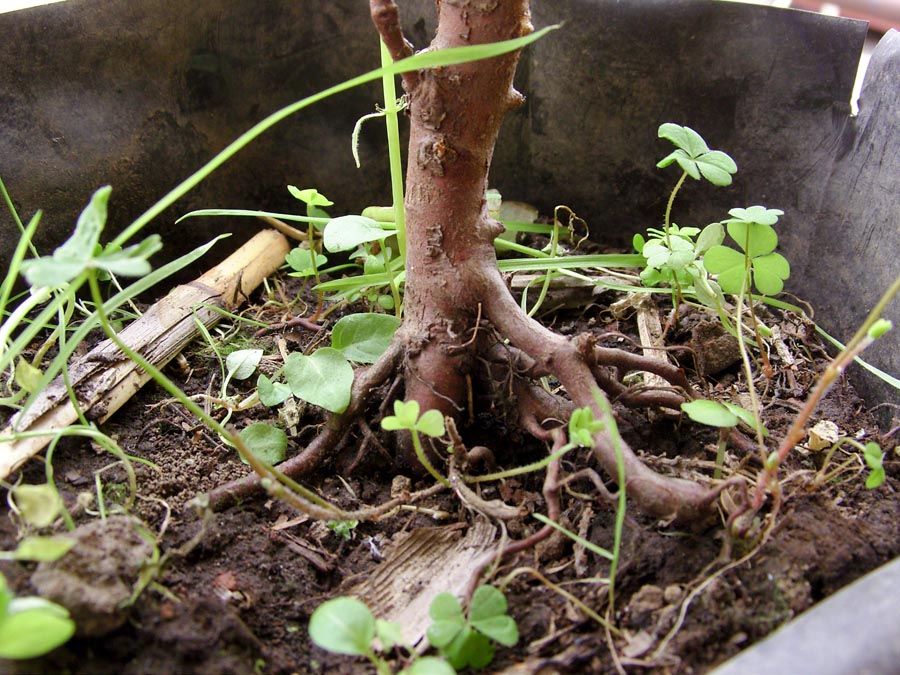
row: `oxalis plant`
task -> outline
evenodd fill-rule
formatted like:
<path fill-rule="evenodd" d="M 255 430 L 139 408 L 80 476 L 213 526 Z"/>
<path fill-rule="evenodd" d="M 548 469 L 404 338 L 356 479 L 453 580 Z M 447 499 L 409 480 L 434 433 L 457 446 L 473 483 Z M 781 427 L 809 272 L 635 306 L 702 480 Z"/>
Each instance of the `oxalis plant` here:
<path fill-rule="evenodd" d="M 403 640 L 402 626 L 376 618 L 366 604 L 353 597 L 339 597 L 325 602 L 314 611 L 309 622 L 309 635 L 316 645 L 333 653 L 365 657 L 374 665 L 379 675 L 388 675 L 394 672 L 383 654 L 396 648 L 402 649 L 409 664 L 400 672 L 406 675 L 452 675 L 462 668 L 482 669 L 491 663 L 494 656 L 494 642 L 511 648 L 518 642 L 518 631 L 515 620 L 507 614 L 507 602 L 503 592 L 490 585 L 482 585 L 475 590 L 470 603 L 468 613 L 464 613 L 459 600 L 450 593 L 439 593 L 431 603 L 429 612 L 432 622 L 426 633 L 430 644 L 439 650 L 441 657 L 417 656 L 416 651 Z"/>

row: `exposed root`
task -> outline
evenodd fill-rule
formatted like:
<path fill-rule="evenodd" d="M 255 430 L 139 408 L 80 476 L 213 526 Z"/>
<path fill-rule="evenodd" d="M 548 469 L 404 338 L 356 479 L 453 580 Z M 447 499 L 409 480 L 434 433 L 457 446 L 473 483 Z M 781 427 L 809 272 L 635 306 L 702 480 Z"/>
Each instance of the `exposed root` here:
<path fill-rule="evenodd" d="M 593 398 L 597 385 L 589 360 L 597 357 L 596 348 L 579 338 L 569 339 L 555 333 L 525 315 L 509 293 L 498 271 L 489 277 L 485 306 L 486 316 L 502 334 L 534 360 L 536 367 L 552 374 L 559 380 L 576 407 L 590 406 L 598 417 L 602 414 Z M 644 465 L 625 442 L 620 443 L 626 478 L 626 490 L 643 512 L 670 522 L 694 522 L 710 513 L 721 489 L 710 489 L 693 482 L 661 475 Z M 601 431 L 595 435 L 594 455 L 606 473 L 611 476 L 617 475 L 618 462 L 613 440 L 607 432 Z M 666 369 L 658 369 L 663 377 L 671 377 L 681 384 L 687 384 L 683 375 Z M 607 352 L 600 352 L 608 363 L 613 356 Z M 626 366 L 632 362 L 621 356 Z"/>
<path fill-rule="evenodd" d="M 386 382 L 393 374 L 399 365 L 401 354 L 401 343 L 395 341 L 372 366 L 356 370 L 349 406 L 343 413 L 331 415 L 326 422 L 323 429 L 301 453 L 287 460 L 278 466 L 278 471 L 291 478 L 295 478 L 312 472 L 340 445 L 344 437 L 364 408 L 374 390 Z M 221 486 L 209 493 L 209 506 L 214 510 L 219 510 L 256 494 L 260 489 L 260 477 L 254 473 Z"/>
<path fill-rule="evenodd" d="M 680 403 L 697 397 L 682 370 L 642 356 L 594 345 L 587 335 L 570 339 L 554 333 L 526 316 L 515 302 L 498 273 L 492 277 L 493 288 L 485 293 L 485 316 L 514 346 L 484 337 L 473 346 L 489 365 L 487 377 L 494 381 L 506 381 L 516 423 L 538 439 L 555 443 L 574 407 L 590 406 L 600 415 L 594 397 L 597 387 L 628 405 L 653 405 L 677 408 Z M 662 475 L 645 465 L 625 442 L 620 443 L 626 477 L 626 490 L 643 512 L 669 522 L 694 522 L 708 517 L 723 487 L 736 484 L 734 479 L 716 487 L 704 486 L 691 481 Z M 391 346 L 374 365 L 357 371 L 349 407 L 344 413 L 332 415 L 316 438 L 299 454 L 280 465 L 278 470 L 292 479 L 307 474 L 332 457 L 366 409 L 366 403 L 376 388 L 388 381 L 407 360 L 410 340 L 407 334 L 398 334 Z M 218 510 L 259 491 L 260 477 L 254 474 L 219 487 L 210 494 L 210 506 Z M 633 370 L 651 371 L 673 384 L 672 391 L 629 392 L 620 379 Z M 610 435 L 603 431 L 596 433 L 593 454 L 608 476 L 617 475 L 617 453 Z M 565 400 L 534 384 L 531 379 L 546 375 L 556 376 L 572 400 Z M 406 398 L 413 398 L 416 391 L 425 388 L 434 393 L 426 381 L 412 386 L 406 380 Z M 753 446 L 739 432 L 732 439 L 747 449 Z M 382 408 L 390 402 L 385 398 Z"/>

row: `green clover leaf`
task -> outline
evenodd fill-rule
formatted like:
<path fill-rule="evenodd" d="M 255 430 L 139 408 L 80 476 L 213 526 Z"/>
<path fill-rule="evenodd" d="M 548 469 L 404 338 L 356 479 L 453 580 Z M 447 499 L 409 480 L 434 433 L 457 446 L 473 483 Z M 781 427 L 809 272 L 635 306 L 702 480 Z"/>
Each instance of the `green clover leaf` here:
<path fill-rule="evenodd" d="M 665 123 L 659 127 L 658 136 L 672 142 L 678 148 L 656 164 L 659 169 L 676 162 L 683 171 L 697 181 L 702 177 L 717 186 L 726 186 L 731 184 L 733 175 L 737 170 L 737 166 L 733 159 L 724 152 L 711 150 L 701 136 L 691 128 L 671 123 Z"/>

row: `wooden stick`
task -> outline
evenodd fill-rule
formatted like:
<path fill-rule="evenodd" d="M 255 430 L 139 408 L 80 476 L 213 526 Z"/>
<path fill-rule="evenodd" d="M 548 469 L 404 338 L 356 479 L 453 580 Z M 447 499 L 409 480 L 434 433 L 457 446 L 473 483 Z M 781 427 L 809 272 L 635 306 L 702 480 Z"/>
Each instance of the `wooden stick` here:
<path fill-rule="evenodd" d="M 259 233 L 224 261 L 195 280 L 175 288 L 141 317 L 120 332 L 120 338 L 156 366 L 163 367 L 199 334 L 194 317 L 209 328 L 222 317 L 217 308 L 230 310 L 241 304 L 263 279 L 280 267 L 290 247 L 286 238 L 272 229 Z M 89 419 L 104 422 L 140 389 L 151 378 L 107 339 L 69 366 L 69 378 L 79 406 Z M 47 445 L 56 432 L 74 423 L 78 418 L 62 379 L 58 376 L 22 415 L 15 415 L 0 436 L 0 478 L 5 478 Z M 15 438 L 17 432 L 38 432 L 38 436 Z"/>

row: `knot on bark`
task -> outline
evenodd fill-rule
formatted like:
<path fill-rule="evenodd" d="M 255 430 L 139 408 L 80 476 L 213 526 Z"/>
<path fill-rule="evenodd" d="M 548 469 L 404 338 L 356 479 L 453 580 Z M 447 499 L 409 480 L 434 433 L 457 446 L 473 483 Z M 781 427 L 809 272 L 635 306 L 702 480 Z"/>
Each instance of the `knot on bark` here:
<path fill-rule="evenodd" d="M 580 333 L 572 339 L 572 344 L 576 351 L 586 364 L 590 366 L 596 365 L 595 351 L 596 339 L 594 335 L 589 333 Z"/>
<path fill-rule="evenodd" d="M 439 177 L 443 176 L 445 171 L 445 164 L 456 160 L 458 153 L 452 146 L 446 136 L 442 134 L 437 134 L 425 139 L 420 145 L 417 154 L 417 161 L 419 166 L 426 170 L 434 176 Z"/>

